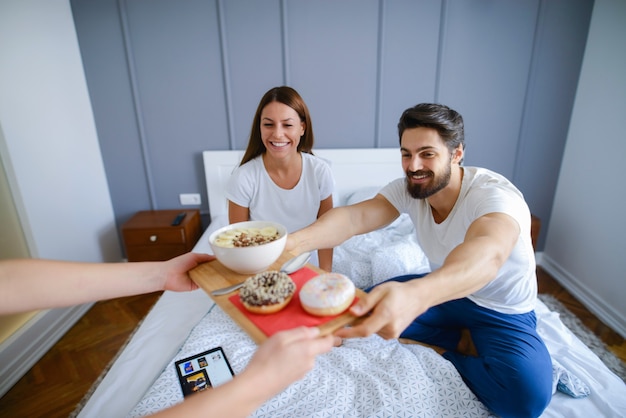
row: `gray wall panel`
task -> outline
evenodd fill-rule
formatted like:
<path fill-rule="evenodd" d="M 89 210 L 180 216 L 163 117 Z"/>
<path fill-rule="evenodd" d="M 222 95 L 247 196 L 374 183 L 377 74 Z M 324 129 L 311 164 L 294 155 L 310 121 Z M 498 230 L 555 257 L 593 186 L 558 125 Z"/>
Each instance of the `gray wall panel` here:
<path fill-rule="evenodd" d="M 196 170 L 203 169 L 199 159 L 194 161 L 194 155 L 207 147 L 228 148 L 225 111 L 219 36 L 215 3 L 202 0 L 186 0 L 173 7 L 170 0 L 134 0 L 125 2 L 137 80 L 137 84 L 147 147 L 147 159 L 155 186 L 156 208 L 170 208 L 179 206 L 178 197 L 181 192 L 198 192 Z"/>
<path fill-rule="evenodd" d="M 378 3 L 374 0 L 358 0 L 338 1 L 327 0 L 323 1 L 288 1 L 289 66 L 291 70 L 291 84 L 302 94 L 311 112 L 315 128 L 316 148 L 358 148 L 373 147 L 375 128 L 378 13 Z"/>
<path fill-rule="evenodd" d="M 206 149 L 244 149 L 252 118 L 261 95 L 271 87 L 288 83 L 300 92 L 311 109 L 318 148 L 397 147 L 396 123 L 403 109 L 425 100 L 446 103 L 464 114 L 467 137 L 467 164 L 485 166 L 509 177 L 524 191 L 532 211 L 540 216 L 547 226 L 592 8 L 593 0 L 448 1 L 372 0 L 311 1 L 295 0 L 99 0 L 71 0 L 115 212 L 119 224 L 141 209 L 178 207 L 178 193 L 202 193 L 205 222 L 209 220 L 200 152 Z"/>
<path fill-rule="evenodd" d="M 379 128 L 377 134 L 380 147 L 398 147 L 397 123 L 401 114 L 406 108 L 422 102 L 431 102 L 435 101 L 439 39 L 441 2 L 429 0 L 416 1 L 406 0 L 383 2 L 383 23 L 380 74 L 381 83 L 379 107 Z"/>
<path fill-rule="evenodd" d="M 80 35 L 81 54 L 97 129 L 112 201 L 118 222 L 127 218 L 139 208 L 150 208 L 150 196 L 147 177 L 144 168 L 141 146 L 138 140 L 138 128 L 134 106 L 118 6 L 115 0 L 88 3 L 72 2 L 72 10 L 77 31 Z"/>
<path fill-rule="evenodd" d="M 539 1 L 498 1 L 484 0 L 467 2 L 448 2 L 445 19 L 446 30 L 444 36 L 440 88 L 438 100 L 458 110 L 463 114 L 466 126 L 466 164 L 487 167 L 511 178 L 513 173 L 516 148 L 528 78 Z"/>
<path fill-rule="evenodd" d="M 552 210 L 552 205 L 557 183 L 552 180 L 558 178 L 577 86 L 588 31 L 578 29 L 589 27 L 593 4 L 585 0 L 551 0 L 542 2 L 541 11 L 541 23 L 538 30 L 528 91 L 513 180 L 524 194 L 526 199 L 533 204 L 533 211 L 548 225 Z M 543 228 L 544 232 L 540 235 L 539 246 L 543 247 L 545 241 L 547 229 Z M 541 183 L 539 178 L 545 178 L 545 182 Z"/>
<path fill-rule="evenodd" d="M 232 114 L 234 149 L 245 149 L 250 131 L 252 120 L 258 104 L 263 94 L 272 87 L 286 84 L 283 68 L 284 62 L 282 37 L 284 21 L 281 17 L 281 1 L 249 1 L 222 1 L 224 11 L 226 56 L 228 61 L 230 96 L 232 100 L 232 108 L 237 110 Z"/>

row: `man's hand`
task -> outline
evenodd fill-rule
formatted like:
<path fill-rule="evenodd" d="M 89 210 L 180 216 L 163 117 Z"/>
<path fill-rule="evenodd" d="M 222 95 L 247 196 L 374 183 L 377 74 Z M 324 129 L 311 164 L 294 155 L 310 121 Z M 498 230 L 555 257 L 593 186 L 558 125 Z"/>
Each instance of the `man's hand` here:
<path fill-rule="evenodd" d="M 422 278 L 405 283 L 393 282 L 384 283 L 376 287 L 349 310 L 354 314 L 366 318 L 356 326 L 338 330 L 335 335 L 342 338 L 365 337 L 375 333 L 386 339 L 398 338 L 414 319 L 430 307 L 416 296 Z"/>

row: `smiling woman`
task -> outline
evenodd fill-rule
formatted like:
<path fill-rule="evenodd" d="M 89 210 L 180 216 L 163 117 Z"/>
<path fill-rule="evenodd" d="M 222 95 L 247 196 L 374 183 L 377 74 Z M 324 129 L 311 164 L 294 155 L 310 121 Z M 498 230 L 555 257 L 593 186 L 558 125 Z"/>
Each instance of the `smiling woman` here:
<path fill-rule="evenodd" d="M 234 223 L 252 220 L 280 222 L 287 227 L 288 232 L 293 232 L 310 224 L 333 206 L 332 197 L 334 182 L 329 165 L 323 160 L 313 155 L 314 136 L 311 118 L 307 106 L 299 94 L 291 87 L 283 86 L 270 89 L 261 99 L 254 117 L 247 148 L 239 167 L 235 170 L 228 183 L 226 194 L 229 204 L 229 223 Z M 319 265 L 322 269 L 330 271 L 332 267 L 332 249 L 319 250 L 319 261 L 316 253 L 312 258 L 312 262 Z"/>

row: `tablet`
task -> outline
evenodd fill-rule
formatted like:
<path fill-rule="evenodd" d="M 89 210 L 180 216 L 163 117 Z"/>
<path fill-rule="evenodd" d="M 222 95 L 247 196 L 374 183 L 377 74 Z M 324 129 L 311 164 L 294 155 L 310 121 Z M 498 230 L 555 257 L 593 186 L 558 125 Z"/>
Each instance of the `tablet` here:
<path fill-rule="evenodd" d="M 184 397 L 203 390 L 211 387 L 215 387 L 227 382 L 233 378 L 234 374 L 221 346 L 212 349 L 175 362 L 175 366 Z"/>

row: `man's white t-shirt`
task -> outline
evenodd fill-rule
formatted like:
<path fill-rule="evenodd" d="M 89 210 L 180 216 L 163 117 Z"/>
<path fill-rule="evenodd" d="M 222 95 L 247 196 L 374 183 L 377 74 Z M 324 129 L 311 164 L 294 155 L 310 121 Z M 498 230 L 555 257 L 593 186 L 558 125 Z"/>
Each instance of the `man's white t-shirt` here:
<path fill-rule="evenodd" d="M 227 199 L 240 206 L 249 208 L 249 214 L 250 220 L 274 221 L 283 224 L 290 234 L 311 224 L 316 220 L 321 201 L 327 198 L 332 194 L 334 187 L 334 180 L 330 166 L 325 160 L 307 153 L 302 153 L 302 171 L 300 179 L 293 189 L 284 189 L 275 184 L 265 169 L 261 155 L 236 168 L 229 180 L 225 194 Z M 316 262 L 315 258 L 311 261 Z"/>
<path fill-rule="evenodd" d="M 403 177 L 390 183 L 379 192 L 401 213 L 408 213 L 416 228 L 417 239 L 429 260 L 432 271 L 440 267 L 451 250 L 463 242 L 467 230 L 472 222 L 485 214 L 499 212 L 508 214 L 518 222 L 520 229 L 518 240 L 510 256 L 497 273 L 497 277 L 479 290 L 468 296 L 475 304 L 500 312 L 509 314 L 524 313 L 534 310 L 534 303 L 537 295 L 536 266 L 530 232 L 530 212 L 521 192 L 509 181 L 504 177 L 487 169 L 474 167 L 462 167 L 464 174 L 460 194 L 449 216 L 440 225 L 435 222 L 429 205 L 426 199 L 415 199 L 406 191 L 406 181 Z"/>

